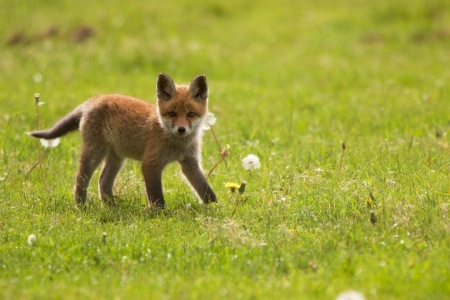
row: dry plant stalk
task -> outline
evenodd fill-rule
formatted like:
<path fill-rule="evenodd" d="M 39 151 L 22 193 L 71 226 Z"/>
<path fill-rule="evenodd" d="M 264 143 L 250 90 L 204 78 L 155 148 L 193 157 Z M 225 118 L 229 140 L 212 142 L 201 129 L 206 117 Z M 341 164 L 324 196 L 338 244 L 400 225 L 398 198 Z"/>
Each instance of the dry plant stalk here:
<path fill-rule="evenodd" d="M 375 205 L 376 201 L 376 200 L 371 190 L 365 181 L 363 181 L 364 185 L 365 185 L 369 192 L 369 195 Z"/>
<path fill-rule="evenodd" d="M 240 196 L 237 198 L 236 204 L 232 213 L 232 215 L 233 217 L 239 204 Z"/>
<path fill-rule="evenodd" d="M 214 136 L 219 149 L 221 155 L 223 156 L 223 150 L 222 150 L 219 142 L 215 133 L 213 129 L 213 125 L 210 125 L 210 128 Z M 225 159 L 225 163 L 227 167 L 227 163 Z"/>
<path fill-rule="evenodd" d="M 27 178 L 31 171 L 35 168 L 37 164 L 41 165 L 40 166 L 41 173 L 46 190 L 48 191 L 48 186 L 47 186 L 44 174 L 43 169 L 42 163 L 41 163 L 43 159 L 46 155 L 48 151 L 48 147 L 43 157 L 41 159 L 40 146 L 40 139 L 37 140 L 38 149 L 38 153 L 39 159 L 38 163 L 36 163 L 27 174 L 26 177 Z M 39 131 L 39 113 L 38 108 L 40 100 L 40 95 L 35 93 L 36 116 L 37 118 L 37 131 Z"/>
<path fill-rule="evenodd" d="M 41 164 L 41 163 L 47 154 L 49 148 L 50 147 L 46 148 L 46 150 L 44 154 L 40 159 L 29 171 L 26 176 L 27 179 L 29 175 L 34 168 L 39 164 Z M 42 167 L 41 165 L 41 169 L 42 171 Z M 44 178 L 44 182 L 45 184 L 45 180 Z"/>
<path fill-rule="evenodd" d="M 226 167 L 227 165 L 225 158 L 231 154 L 226 150 L 228 149 L 222 149 L 215 133 L 211 124 L 210 127 L 210 128 L 215 138 L 217 144 L 219 148 L 220 154 L 222 157 L 213 167 L 208 174 L 207 178 L 208 176 L 208 179 L 214 169 L 224 160 L 225 160 Z"/>

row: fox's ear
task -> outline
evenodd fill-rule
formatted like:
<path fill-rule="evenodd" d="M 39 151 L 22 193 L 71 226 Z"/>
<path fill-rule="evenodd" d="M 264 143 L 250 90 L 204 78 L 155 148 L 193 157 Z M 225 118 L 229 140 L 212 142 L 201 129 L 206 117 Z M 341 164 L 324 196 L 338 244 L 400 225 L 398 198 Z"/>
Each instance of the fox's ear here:
<path fill-rule="evenodd" d="M 208 96 L 208 86 L 205 75 L 201 74 L 201 75 L 196 76 L 192 81 L 189 87 L 189 91 L 194 100 L 199 101 L 203 100 L 203 101 L 207 100 Z"/>
<path fill-rule="evenodd" d="M 157 80 L 156 89 L 158 99 L 166 101 L 170 100 L 174 95 L 175 95 L 176 91 L 175 85 L 173 81 L 168 75 L 164 73 L 160 73 Z"/>

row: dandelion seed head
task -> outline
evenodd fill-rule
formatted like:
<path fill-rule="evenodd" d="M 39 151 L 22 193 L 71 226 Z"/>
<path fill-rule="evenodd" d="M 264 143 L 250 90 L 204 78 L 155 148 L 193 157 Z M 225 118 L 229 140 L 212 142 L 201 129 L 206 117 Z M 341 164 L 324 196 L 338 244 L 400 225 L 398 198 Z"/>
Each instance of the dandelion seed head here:
<path fill-rule="evenodd" d="M 204 118 L 203 123 L 203 130 L 207 130 L 211 128 L 211 126 L 214 126 L 216 122 L 216 118 L 213 113 L 209 112 L 207 112 Z"/>
<path fill-rule="evenodd" d="M 38 83 L 42 81 L 42 75 L 39 73 L 35 73 L 37 74 L 34 74 L 33 78 L 34 82 Z"/>
<path fill-rule="evenodd" d="M 349 291 L 345 291 L 339 294 L 335 300 L 365 300 L 365 298 L 363 294 L 357 291 L 353 290 L 347 290 Z"/>
<path fill-rule="evenodd" d="M 58 138 L 49 140 L 44 139 L 40 139 L 41 144 L 46 148 L 52 148 L 58 146 L 60 142 L 60 138 Z"/>
<path fill-rule="evenodd" d="M 29 235 L 28 239 L 28 243 L 30 246 L 34 245 L 34 244 L 36 241 L 36 235 L 32 234 L 30 235 Z"/>
<path fill-rule="evenodd" d="M 242 160 L 243 167 L 248 170 L 261 168 L 260 167 L 260 162 L 259 158 L 255 155 L 253 154 L 251 154 L 249 155 L 243 159 Z"/>

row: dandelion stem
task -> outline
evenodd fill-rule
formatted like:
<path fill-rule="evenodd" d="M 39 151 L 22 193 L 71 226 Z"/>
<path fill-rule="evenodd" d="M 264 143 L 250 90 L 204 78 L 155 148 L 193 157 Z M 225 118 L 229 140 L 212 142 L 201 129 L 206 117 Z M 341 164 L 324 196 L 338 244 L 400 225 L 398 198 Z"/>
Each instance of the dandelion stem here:
<path fill-rule="evenodd" d="M 38 146 L 38 150 L 39 162 L 41 173 L 46 190 L 48 191 L 48 189 L 45 178 L 43 170 L 43 167 L 41 163 L 42 159 L 41 160 L 40 147 L 40 141 L 38 138 L 37 142 Z M 39 95 L 35 95 L 36 104 L 36 108 L 37 126 L 37 131 L 39 131 L 39 114 L 38 110 L 39 102 Z M 48 148 L 47 147 L 46 154 L 48 150 Z M 31 173 L 31 170 L 30 171 Z"/>
<path fill-rule="evenodd" d="M 342 154 L 339 166 L 338 171 L 340 171 L 342 167 L 344 156 L 346 147 L 345 142 L 343 142 L 342 147 Z"/>

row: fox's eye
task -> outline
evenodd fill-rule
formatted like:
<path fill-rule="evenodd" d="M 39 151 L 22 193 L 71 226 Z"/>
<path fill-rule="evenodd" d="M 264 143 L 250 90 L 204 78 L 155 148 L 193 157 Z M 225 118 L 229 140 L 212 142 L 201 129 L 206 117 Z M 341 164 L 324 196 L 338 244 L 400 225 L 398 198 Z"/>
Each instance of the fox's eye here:
<path fill-rule="evenodd" d="M 196 115 L 195 114 L 194 112 L 190 112 L 188 115 L 188 117 L 192 118 Z"/>
<path fill-rule="evenodd" d="M 176 113 L 175 115 L 175 112 L 169 112 L 169 116 L 171 117 L 175 117 Z"/>

